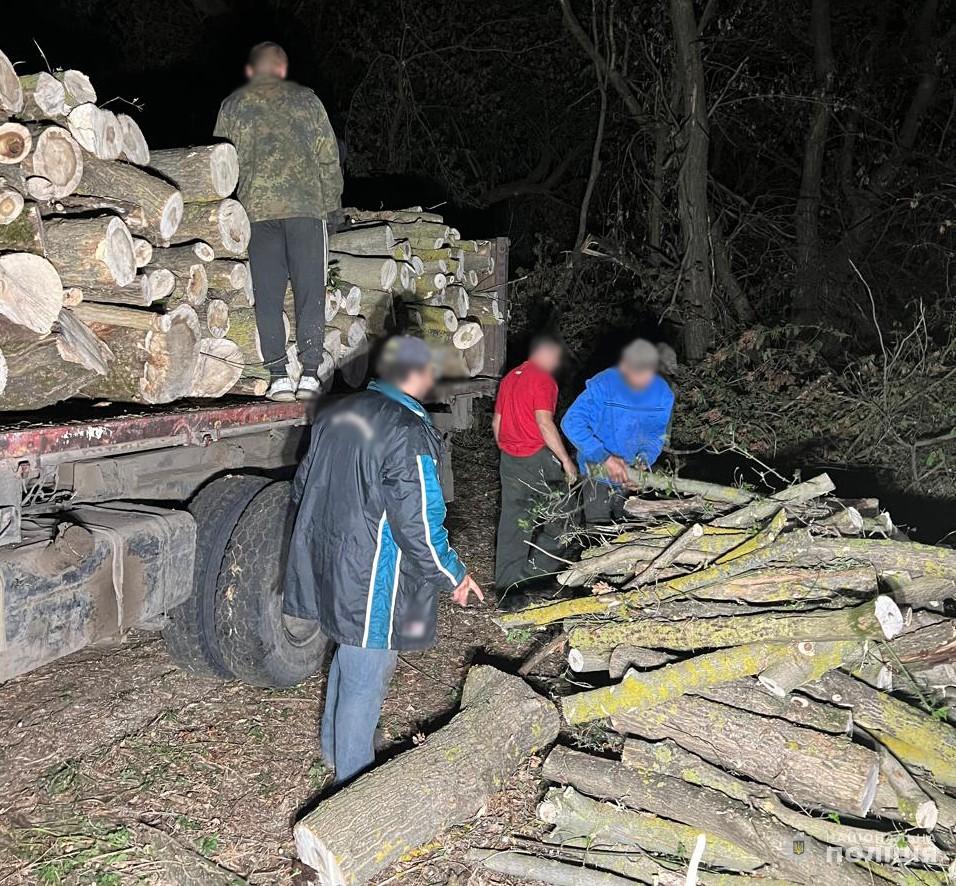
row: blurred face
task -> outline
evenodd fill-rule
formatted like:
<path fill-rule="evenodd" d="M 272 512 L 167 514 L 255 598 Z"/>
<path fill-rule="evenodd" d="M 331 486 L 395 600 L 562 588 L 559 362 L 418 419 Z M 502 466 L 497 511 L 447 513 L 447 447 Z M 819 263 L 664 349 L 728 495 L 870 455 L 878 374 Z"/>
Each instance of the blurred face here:
<path fill-rule="evenodd" d="M 651 369 L 636 369 L 627 365 L 622 362 L 619 366 L 620 371 L 628 386 L 634 390 L 641 391 L 649 387 L 654 380 L 657 374 L 655 370 Z"/>
<path fill-rule="evenodd" d="M 430 364 L 426 368 L 414 370 L 410 372 L 405 381 L 399 386 L 401 390 L 418 400 L 423 400 L 434 387 L 436 379 L 434 366 Z"/>
<path fill-rule="evenodd" d="M 245 75 L 250 81 L 255 75 L 272 76 L 281 79 L 286 79 L 288 70 L 288 62 L 280 62 L 266 63 L 264 62 L 256 68 L 247 64 L 245 68 Z"/>
<path fill-rule="evenodd" d="M 559 370 L 562 362 L 562 349 L 556 345 L 550 344 L 543 344 L 536 348 L 531 357 L 532 362 L 541 369 L 546 372 L 553 375 Z"/>

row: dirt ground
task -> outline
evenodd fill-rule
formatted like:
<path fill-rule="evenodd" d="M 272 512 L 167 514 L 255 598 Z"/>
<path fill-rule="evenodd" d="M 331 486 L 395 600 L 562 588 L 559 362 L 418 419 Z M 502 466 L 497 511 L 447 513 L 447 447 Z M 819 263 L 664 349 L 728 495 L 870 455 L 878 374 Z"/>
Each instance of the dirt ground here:
<path fill-rule="evenodd" d="M 158 635 L 140 634 L 117 648 L 86 650 L 0 687 L 0 886 L 28 883 L 63 884 L 299 884 L 307 882 L 295 860 L 291 829 L 298 814 L 325 787 L 326 775 L 318 758 L 317 728 L 324 689 L 324 674 L 288 691 L 263 690 L 239 684 L 200 680 L 176 670 Z M 392 749 L 410 745 L 433 721 L 455 707 L 465 672 L 474 659 L 524 659 L 532 642 L 528 636 L 506 637 L 490 623 L 491 605 L 462 611 L 445 599 L 440 614 L 438 647 L 425 653 L 403 654 L 385 706 L 382 725 Z M 532 760 L 473 822 L 438 836 L 425 854 L 380 876 L 378 883 L 473 884 L 497 882 L 491 874 L 471 872 L 461 859 L 470 846 L 492 846 L 513 829 L 532 831 L 538 761 Z M 490 583 L 497 498 L 496 458 L 481 434 L 473 431 L 455 441 L 456 501 L 451 507 L 449 525 L 454 543 L 481 583 Z"/>

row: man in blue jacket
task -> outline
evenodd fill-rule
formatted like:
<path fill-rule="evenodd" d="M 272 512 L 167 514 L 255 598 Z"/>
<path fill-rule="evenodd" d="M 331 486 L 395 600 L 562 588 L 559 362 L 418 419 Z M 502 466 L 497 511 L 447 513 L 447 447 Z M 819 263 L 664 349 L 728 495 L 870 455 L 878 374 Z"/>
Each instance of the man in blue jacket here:
<path fill-rule="evenodd" d="M 434 371 L 428 346 L 418 338 L 398 336 L 386 343 L 379 364 L 379 377 L 364 392 L 348 397 L 321 412 L 313 426 L 309 450 L 296 475 L 293 494 L 298 510 L 289 553 L 283 612 L 291 616 L 318 621 L 329 639 L 339 644 L 330 669 L 321 732 L 323 760 L 335 769 L 336 783 L 347 781 L 372 764 L 374 757 L 373 737 L 399 651 L 424 649 L 434 645 L 439 594 L 447 592 L 463 607 L 473 592 L 480 601 L 484 596 L 449 543 L 444 521 L 446 510 L 437 474 L 443 443 L 421 402 L 434 384 Z"/>
<path fill-rule="evenodd" d="M 645 340 L 639 338 L 625 348 L 617 366 L 604 370 L 592 378 L 564 416 L 561 429 L 577 450 L 581 474 L 589 477 L 584 486 L 584 515 L 588 523 L 608 522 L 621 516 L 624 498 L 621 490 L 627 481 L 627 468 L 638 462 L 649 467 L 657 460 L 665 444 L 675 396 L 666 382 L 658 373 L 660 357 L 657 347 Z"/>

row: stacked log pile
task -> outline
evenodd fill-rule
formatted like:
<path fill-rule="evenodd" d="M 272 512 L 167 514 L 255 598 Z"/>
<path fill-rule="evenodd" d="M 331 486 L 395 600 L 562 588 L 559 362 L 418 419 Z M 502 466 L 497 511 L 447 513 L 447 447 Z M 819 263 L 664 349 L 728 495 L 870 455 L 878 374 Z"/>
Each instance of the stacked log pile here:
<path fill-rule="evenodd" d="M 400 330 L 422 337 L 434 347 L 445 377 L 470 378 L 485 372 L 485 329 L 505 322 L 494 285 L 495 260 L 490 241 L 463 240 L 458 230 L 444 223 L 442 216 L 417 208 L 371 212 L 347 208 L 349 226 L 330 237 L 331 278 L 341 317 L 331 325 L 343 334 L 342 347 L 345 352 L 343 378 L 363 377 L 364 361 L 370 342 Z"/>
<path fill-rule="evenodd" d="M 945 701 L 956 676 L 956 620 L 945 613 L 945 602 L 956 598 L 956 550 L 907 542 L 871 501 L 848 503 L 832 498 L 833 485 L 825 474 L 766 498 L 747 491 L 632 470 L 635 495 L 628 503 L 628 525 L 616 528 L 558 577 L 561 585 L 582 589 L 582 595 L 497 616 L 506 631 L 556 625 L 566 640 L 569 673 L 559 701 L 574 743 L 605 748 L 601 756 L 561 746 L 551 751 L 542 770 L 548 786 L 537 811 L 545 836 L 515 838 L 507 851 L 473 851 L 471 861 L 496 871 L 551 883 L 652 884 L 940 884 L 949 882 L 956 854 L 956 733 Z"/>
<path fill-rule="evenodd" d="M 251 228 L 244 208 L 233 196 L 239 174 L 236 150 L 228 144 L 151 151 L 134 119 L 97 106 L 95 88 L 79 70 L 21 75 L 0 52 L 0 410 L 32 409 L 77 396 L 160 404 L 181 398 L 264 393 L 268 377 L 259 345 L 247 252 Z M 326 355 L 319 374 L 329 384 L 336 367 L 353 387 L 365 379 L 369 341 L 404 325 L 406 315 L 395 310 L 394 299 L 415 303 L 414 327 L 433 342 L 452 345 L 451 375 L 473 375 L 482 370 L 482 316 L 500 322 L 493 299 L 482 299 L 481 284 L 494 267 L 488 244 L 464 241 L 435 215 L 416 210 L 387 213 L 355 212 L 349 229 L 333 237 L 333 279 L 326 303 Z M 290 294 L 287 313 L 291 369 L 296 372 L 295 317 Z M 446 326 L 438 330 L 434 314 L 447 303 L 451 306 Z"/>

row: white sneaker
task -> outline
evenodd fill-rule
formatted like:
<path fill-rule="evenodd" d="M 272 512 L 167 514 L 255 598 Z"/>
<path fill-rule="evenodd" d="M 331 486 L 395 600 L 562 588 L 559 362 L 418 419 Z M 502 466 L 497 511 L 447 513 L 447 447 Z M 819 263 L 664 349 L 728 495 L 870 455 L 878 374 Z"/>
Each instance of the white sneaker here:
<path fill-rule="evenodd" d="M 273 380 L 266 394 L 267 398 L 274 401 L 291 401 L 295 399 L 296 395 L 296 389 L 291 379 L 287 375 Z"/>
<path fill-rule="evenodd" d="M 319 396 L 321 392 L 321 385 L 319 381 L 315 376 L 309 375 L 303 375 L 299 381 L 295 396 L 300 400 L 307 400 L 315 398 Z"/>

